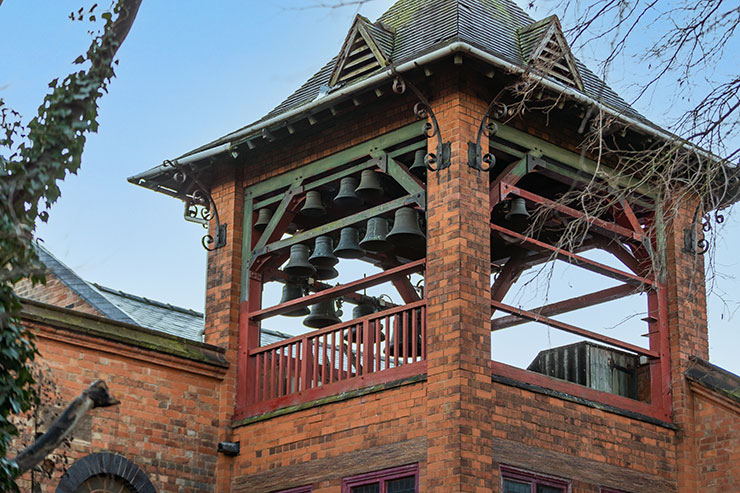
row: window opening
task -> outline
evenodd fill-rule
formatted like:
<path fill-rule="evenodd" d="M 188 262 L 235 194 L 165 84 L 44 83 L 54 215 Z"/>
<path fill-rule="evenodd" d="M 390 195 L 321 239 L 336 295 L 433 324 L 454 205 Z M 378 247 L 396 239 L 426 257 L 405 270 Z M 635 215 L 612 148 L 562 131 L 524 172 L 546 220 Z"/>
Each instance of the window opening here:
<path fill-rule="evenodd" d="M 417 464 L 364 474 L 343 479 L 342 484 L 342 493 L 416 493 L 419 491 L 418 478 L 418 466 Z"/>

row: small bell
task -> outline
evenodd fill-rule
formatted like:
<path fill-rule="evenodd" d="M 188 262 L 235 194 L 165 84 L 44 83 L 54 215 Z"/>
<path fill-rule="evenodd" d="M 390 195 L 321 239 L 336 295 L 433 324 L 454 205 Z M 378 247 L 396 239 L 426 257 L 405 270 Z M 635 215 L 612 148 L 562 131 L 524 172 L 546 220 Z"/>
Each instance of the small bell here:
<path fill-rule="evenodd" d="M 308 260 L 309 248 L 305 245 L 299 244 L 291 245 L 289 261 L 283 270 L 289 275 L 297 277 L 306 277 L 315 274 L 316 269 Z"/>
<path fill-rule="evenodd" d="M 273 211 L 267 208 L 263 208 L 258 211 L 258 216 L 257 220 L 254 225 L 254 229 L 261 232 L 265 230 L 267 225 L 268 225 L 273 214 Z"/>
<path fill-rule="evenodd" d="M 526 208 L 526 204 L 524 199 L 519 197 L 515 197 L 511 202 L 511 207 L 509 212 L 505 216 L 506 221 L 525 221 L 529 219 L 530 215 Z"/>
<path fill-rule="evenodd" d="M 282 292 L 282 296 L 280 302 L 282 304 L 292 300 L 300 298 L 304 296 L 303 289 L 299 285 L 291 283 L 287 283 L 283 285 Z M 307 306 L 284 314 L 284 316 L 292 317 L 307 316 L 310 312 Z"/>
<path fill-rule="evenodd" d="M 318 236 L 315 241 L 314 252 L 308 260 L 310 263 L 316 267 L 331 267 L 337 264 L 340 260 L 333 254 L 333 245 L 332 238 L 328 236 Z"/>
<path fill-rule="evenodd" d="M 414 156 L 414 160 L 413 164 L 409 167 L 409 172 L 421 179 L 426 176 L 427 167 L 425 159 L 426 154 L 426 150 L 417 150 Z"/>
<path fill-rule="evenodd" d="M 353 208 L 361 205 L 362 201 L 359 196 L 355 192 L 355 190 L 358 186 L 358 180 L 353 177 L 349 176 L 341 179 L 339 191 L 337 195 L 334 199 L 334 203 L 341 207 Z"/>
<path fill-rule="evenodd" d="M 318 217 L 326 215 L 326 210 L 322 202 L 320 191 L 313 190 L 306 193 L 305 202 L 300 211 L 302 215 L 310 217 Z"/>
<path fill-rule="evenodd" d="M 360 247 L 367 251 L 379 253 L 381 252 L 385 252 L 393 248 L 393 244 L 387 241 L 386 237 L 388 233 L 388 223 L 386 219 L 381 217 L 374 217 L 368 220 L 366 234 L 362 241 L 359 244 Z"/>
<path fill-rule="evenodd" d="M 383 192 L 378 174 L 375 170 L 367 169 L 362 171 L 359 185 L 355 190 L 355 192 L 360 198 L 366 202 L 370 202 L 378 200 L 383 194 Z"/>
<path fill-rule="evenodd" d="M 342 322 L 336 313 L 334 300 L 325 300 L 311 306 L 310 313 L 304 320 L 303 325 L 312 328 L 321 328 Z"/>
<path fill-rule="evenodd" d="M 419 227 L 419 218 L 416 210 L 408 207 L 399 208 L 395 213 L 395 219 L 393 227 L 391 231 L 387 236 L 387 240 L 397 246 L 404 245 L 409 245 L 413 247 L 417 247 L 425 245 L 426 237 Z"/>
<path fill-rule="evenodd" d="M 334 254 L 338 257 L 348 259 L 356 259 L 364 257 L 365 253 L 359 245 L 359 233 L 357 229 L 353 227 L 346 227 L 341 230 L 339 243 L 334 250 Z"/>
<path fill-rule="evenodd" d="M 362 303 L 354 306 L 352 313 L 352 318 L 356 319 L 375 313 L 377 310 L 372 304 Z M 358 328 L 356 325 L 351 327 L 350 331 L 345 336 L 345 340 L 349 343 L 362 343 L 362 331 L 360 330 L 359 342 L 357 339 L 357 334 Z M 370 331 L 374 336 L 374 325 L 378 321 L 370 321 Z M 385 336 L 382 331 L 380 334 L 380 340 L 385 341 Z"/>
<path fill-rule="evenodd" d="M 333 279 L 339 276 L 339 272 L 332 266 L 325 267 L 317 266 L 316 271 L 315 278 L 319 280 L 328 280 Z"/>

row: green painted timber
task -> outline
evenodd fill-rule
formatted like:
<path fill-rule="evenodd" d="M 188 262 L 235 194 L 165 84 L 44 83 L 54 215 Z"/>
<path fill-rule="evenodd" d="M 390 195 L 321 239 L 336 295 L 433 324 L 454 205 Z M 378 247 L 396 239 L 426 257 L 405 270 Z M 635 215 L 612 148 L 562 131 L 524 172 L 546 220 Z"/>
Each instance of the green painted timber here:
<path fill-rule="evenodd" d="M 279 409 L 232 422 L 232 428 L 236 428 L 263 421 L 276 417 L 320 406 L 343 401 L 403 386 L 427 381 L 427 373 L 423 373 L 418 375 L 395 381 L 376 385 L 355 390 L 341 393 L 323 398 Z"/>
<path fill-rule="evenodd" d="M 292 245 L 310 240 L 318 236 L 325 235 L 333 231 L 361 222 L 365 221 L 371 218 L 394 210 L 404 206 L 416 203 L 423 207 L 425 200 L 425 192 L 418 194 L 404 196 L 374 207 L 312 229 L 295 235 L 291 237 L 271 243 L 261 248 L 255 248 L 252 252 L 252 259 L 267 253 L 290 247 Z"/>
<path fill-rule="evenodd" d="M 637 180 L 622 176 L 614 170 L 577 154 L 499 122 L 496 122 L 499 130 L 495 133 L 497 137 L 528 148 L 536 153 L 539 152 L 548 157 L 572 167 L 603 179 L 611 180 L 624 189 L 634 190 L 648 197 L 654 198 L 655 194 L 644 184 L 640 184 Z"/>
<path fill-rule="evenodd" d="M 21 318 L 33 322 L 122 343 L 136 347 L 155 351 L 223 368 L 229 367 L 224 355 L 225 349 L 217 347 L 134 325 L 115 321 L 99 316 L 87 314 L 42 303 L 31 300 L 24 299 Z"/>
<path fill-rule="evenodd" d="M 388 153 L 388 157 L 394 158 L 398 156 L 409 152 L 418 150 L 422 148 L 426 150 L 427 144 L 427 140 L 425 139 L 414 143 L 395 150 Z"/>
<path fill-rule="evenodd" d="M 296 169 L 287 172 L 283 174 L 256 184 L 244 190 L 246 194 L 256 198 L 264 194 L 290 185 L 297 180 L 303 180 L 328 171 L 365 156 L 377 156 L 380 151 L 393 145 L 424 134 L 426 121 L 418 121 L 353 147 L 336 153 Z"/>
<path fill-rule="evenodd" d="M 364 163 L 359 164 L 340 172 L 334 173 L 330 175 L 303 186 L 303 191 L 306 192 L 341 179 L 343 177 L 351 175 L 366 169 L 375 167 L 383 164 L 381 159 L 377 158 L 373 158 Z M 254 207 L 259 210 L 264 207 L 268 206 L 281 200 L 281 195 L 277 195 L 259 202 Z"/>
<path fill-rule="evenodd" d="M 251 253 L 253 210 L 254 210 L 252 197 L 245 199 L 244 203 L 242 247 L 243 256 L 242 261 L 242 265 L 251 265 Z M 243 301 L 247 300 L 249 291 L 248 287 L 249 275 L 248 269 L 241 268 L 241 300 Z"/>
<path fill-rule="evenodd" d="M 293 198 L 301 189 L 299 184 L 294 188 L 292 188 L 282 195 L 281 201 L 261 235 L 255 247 L 255 251 L 263 248 L 275 230 L 278 224 L 287 210 L 287 208 Z"/>
<path fill-rule="evenodd" d="M 409 172 L 406 167 L 398 163 L 394 158 L 389 158 L 387 164 L 387 173 L 410 194 L 420 194 L 425 192 L 424 187 L 419 184 L 416 180 Z M 419 204 L 423 207 L 426 208 L 425 204 Z"/>

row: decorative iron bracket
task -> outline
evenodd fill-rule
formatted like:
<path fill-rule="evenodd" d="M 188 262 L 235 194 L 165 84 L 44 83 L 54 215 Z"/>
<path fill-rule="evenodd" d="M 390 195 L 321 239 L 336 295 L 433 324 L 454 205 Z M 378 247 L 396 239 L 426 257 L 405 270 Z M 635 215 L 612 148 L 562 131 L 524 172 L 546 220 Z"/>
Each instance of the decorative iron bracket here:
<path fill-rule="evenodd" d="M 479 171 L 490 172 L 495 165 L 495 156 L 489 153 L 482 154 L 481 139 L 484 131 L 489 138 L 494 136 L 498 130 L 497 123 L 493 120 L 499 119 L 506 115 L 507 111 L 507 106 L 499 102 L 495 98 L 489 105 L 480 122 L 476 143 L 468 142 L 468 166 Z M 483 163 L 487 164 L 486 168 L 483 167 Z"/>
<path fill-rule="evenodd" d="M 450 142 L 443 142 L 441 136 L 440 130 L 438 122 L 429 102 L 419 90 L 410 82 L 405 79 L 396 71 L 394 66 L 391 64 L 390 69 L 394 77 L 392 88 L 395 93 L 400 95 L 405 93 L 408 86 L 419 100 L 414 106 L 414 112 L 418 119 L 423 119 L 430 118 L 431 122 L 427 121 L 425 125 L 425 133 L 428 138 L 437 137 L 437 144 L 436 153 L 427 153 L 425 156 L 425 163 L 428 170 L 433 172 L 450 167 L 451 161 L 451 146 Z"/>
<path fill-rule="evenodd" d="M 709 233 L 712 229 L 710 212 L 706 212 L 701 219 L 701 232 L 697 231 L 697 223 L 699 208 L 698 206 L 692 222 L 690 226 L 684 230 L 684 245 L 683 249 L 686 253 L 704 255 L 709 249 L 709 242 L 706 238 L 706 233 Z M 720 224 L 724 222 L 724 216 L 718 211 L 714 211 L 714 222 Z"/>
<path fill-rule="evenodd" d="M 176 161 L 165 160 L 163 164 L 170 167 L 174 168 L 173 179 L 178 183 L 183 184 L 189 179 L 196 186 L 192 193 L 184 197 L 185 207 L 184 218 L 188 221 L 200 224 L 207 229 L 211 219 L 215 219 L 216 222 L 214 235 L 208 233 L 204 235 L 201 241 L 202 245 L 206 250 L 211 251 L 218 249 L 226 245 L 227 225 L 222 223 L 221 225 L 216 205 L 209 191 L 198 179 L 195 175 L 190 173 L 186 167 L 181 165 Z"/>

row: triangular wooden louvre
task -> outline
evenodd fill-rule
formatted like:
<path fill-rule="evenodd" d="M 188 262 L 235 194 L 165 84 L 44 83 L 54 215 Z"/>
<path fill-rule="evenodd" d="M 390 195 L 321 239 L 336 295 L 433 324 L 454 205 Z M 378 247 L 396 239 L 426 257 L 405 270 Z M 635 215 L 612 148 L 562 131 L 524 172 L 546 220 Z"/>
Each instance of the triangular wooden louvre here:
<path fill-rule="evenodd" d="M 329 85 L 333 86 L 356 79 L 378 68 L 389 65 L 389 47 L 387 46 L 393 35 L 381 27 L 373 25 L 364 17 L 357 15 L 341 49 L 337 62 L 333 70 Z M 373 32 L 381 36 L 388 39 L 377 39 L 373 36 Z"/>
<path fill-rule="evenodd" d="M 573 87 L 583 91 L 583 83 L 577 68 L 577 64 L 565 38 L 558 17 L 553 15 L 519 30 L 519 40 L 524 60 L 531 66 L 566 85 Z"/>

